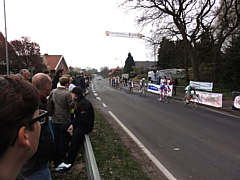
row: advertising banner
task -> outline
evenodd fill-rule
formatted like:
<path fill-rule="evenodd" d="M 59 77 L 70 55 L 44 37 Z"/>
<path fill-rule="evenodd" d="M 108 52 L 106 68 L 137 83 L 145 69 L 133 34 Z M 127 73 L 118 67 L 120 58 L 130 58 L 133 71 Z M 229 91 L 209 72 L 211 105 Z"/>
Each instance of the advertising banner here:
<path fill-rule="evenodd" d="M 240 109 L 240 92 L 232 92 L 233 102 L 233 109 L 238 110 Z"/>
<path fill-rule="evenodd" d="M 199 101 L 198 103 L 211 106 L 221 108 L 222 106 L 222 94 L 216 93 L 204 92 L 200 91 L 196 91 L 196 94 L 200 95 L 199 96 Z M 196 102 L 197 102 L 197 100 L 193 100 Z"/>
<path fill-rule="evenodd" d="M 147 91 L 150 92 L 157 94 L 160 94 L 160 85 L 156 85 L 156 84 L 149 83 L 148 86 Z M 172 94 L 173 86 L 171 85 L 166 85 L 167 87 L 167 96 L 172 96 Z M 161 84 L 163 81 L 163 79 L 161 79 Z M 170 81 L 171 80 L 168 80 L 168 84 Z"/>
<path fill-rule="evenodd" d="M 195 87 L 197 89 L 201 90 L 212 91 L 213 87 L 213 83 L 207 82 L 202 82 L 190 81 L 190 85 Z"/>
<path fill-rule="evenodd" d="M 160 94 L 159 88 L 160 90 L 160 85 L 152 84 L 153 83 L 148 83 L 147 91 L 150 92 L 157 94 Z"/>

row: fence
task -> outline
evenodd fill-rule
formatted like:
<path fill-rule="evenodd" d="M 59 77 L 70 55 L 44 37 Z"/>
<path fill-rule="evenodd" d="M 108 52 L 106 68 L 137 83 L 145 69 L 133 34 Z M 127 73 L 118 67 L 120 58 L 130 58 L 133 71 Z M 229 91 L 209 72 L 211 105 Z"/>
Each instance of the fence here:
<path fill-rule="evenodd" d="M 88 178 L 90 180 L 101 180 L 97 165 L 94 154 L 91 143 L 90 139 L 88 135 L 85 135 L 84 147 L 85 153 L 85 158 L 87 170 Z"/>

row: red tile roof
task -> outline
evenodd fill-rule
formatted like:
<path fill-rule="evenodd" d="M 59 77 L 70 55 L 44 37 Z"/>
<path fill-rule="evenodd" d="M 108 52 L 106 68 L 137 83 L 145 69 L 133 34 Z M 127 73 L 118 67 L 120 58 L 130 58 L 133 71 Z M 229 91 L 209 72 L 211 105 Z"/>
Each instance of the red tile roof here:
<path fill-rule="evenodd" d="M 5 38 L 3 34 L 2 33 L 1 31 L 0 34 L 0 44 L 2 47 L 5 42 Z"/>
<path fill-rule="evenodd" d="M 59 62 L 62 56 L 63 55 L 44 55 L 44 60 L 49 70 L 50 69 L 55 69 Z"/>
<path fill-rule="evenodd" d="M 109 72 L 109 75 L 111 75 L 115 73 L 116 71 L 120 71 L 121 70 L 119 66 L 116 68 L 114 68 L 110 70 L 112 72 Z"/>

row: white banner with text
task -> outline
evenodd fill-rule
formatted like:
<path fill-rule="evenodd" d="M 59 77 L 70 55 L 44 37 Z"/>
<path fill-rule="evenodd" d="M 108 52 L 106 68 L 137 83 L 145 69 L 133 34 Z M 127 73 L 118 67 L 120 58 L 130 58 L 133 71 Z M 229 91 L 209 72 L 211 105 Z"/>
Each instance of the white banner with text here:
<path fill-rule="evenodd" d="M 193 101 L 200 103 L 201 104 L 202 104 L 211 106 L 221 108 L 222 106 L 222 99 L 223 95 L 218 93 L 213 93 L 200 91 L 196 91 L 196 94 L 200 95 L 199 96 L 199 102 L 196 100 Z"/>
<path fill-rule="evenodd" d="M 202 82 L 190 81 L 190 85 L 195 87 L 195 89 L 204 90 L 208 91 L 212 91 L 213 87 L 213 83 L 211 82 Z"/>

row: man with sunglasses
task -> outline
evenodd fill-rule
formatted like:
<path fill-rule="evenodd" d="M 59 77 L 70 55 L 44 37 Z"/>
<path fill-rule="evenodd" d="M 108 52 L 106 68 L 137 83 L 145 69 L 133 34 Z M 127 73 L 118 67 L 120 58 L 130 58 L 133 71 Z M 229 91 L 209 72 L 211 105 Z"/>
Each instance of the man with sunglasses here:
<path fill-rule="evenodd" d="M 25 164 L 22 170 L 22 174 L 29 180 L 39 180 L 37 179 L 52 180 L 50 171 L 48 167 L 48 161 L 52 160 L 52 157 L 54 153 L 55 146 L 53 133 L 51 127 L 51 122 L 48 118 L 48 114 L 46 110 L 47 102 L 47 97 L 49 94 L 51 90 L 52 84 L 51 78 L 46 74 L 42 73 L 38 73 L 32 77 L 32 83 L 37 89 L 39 93 L 40 97 L 40 103 L 39 107 L 41 108 L 41 113 L 42 117 L 43 118 L 39 119 L 41 124 L 41 131 L 38 150 L 37 151 L 35 155 Z"/>
<path fill-rule="evenodd" d="M 0 144 L 0 179 L 7 180 L 23 179 L 21 175 L 19 175 L 21 169 L 23 165 L 28 159 L 32 157 L 37 150 L 38 146 L 41 127 L 39 121 L 44 115 L 39 116 L 39 95 L 35 87 L 34 87 L 28 82 L 16 76 L 12 75 L 0 76 L 0 135 L 1 139 Z"/>

